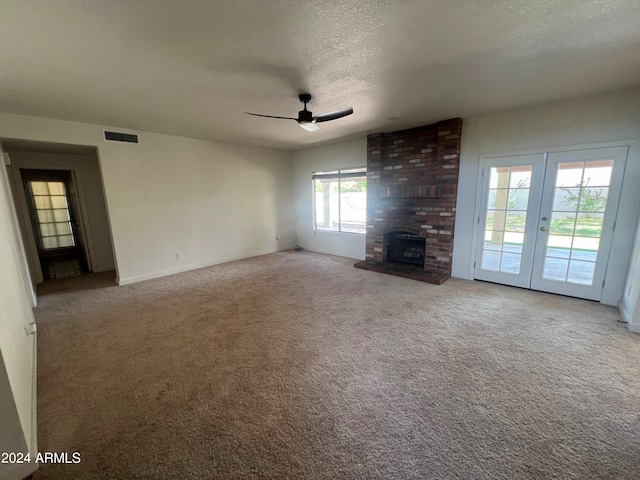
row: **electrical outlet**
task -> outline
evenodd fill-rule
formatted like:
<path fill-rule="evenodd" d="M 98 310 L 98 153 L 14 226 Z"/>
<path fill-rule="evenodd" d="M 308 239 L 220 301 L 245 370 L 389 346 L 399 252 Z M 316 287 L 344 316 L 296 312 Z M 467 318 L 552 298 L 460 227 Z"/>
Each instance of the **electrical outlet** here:
<path fill-rule="evenodd" d="M 182 251 L 178 251 L 176 254 L 176 256 L 178 260 L 182 260 L 184 257 L 183 253 Z"/>

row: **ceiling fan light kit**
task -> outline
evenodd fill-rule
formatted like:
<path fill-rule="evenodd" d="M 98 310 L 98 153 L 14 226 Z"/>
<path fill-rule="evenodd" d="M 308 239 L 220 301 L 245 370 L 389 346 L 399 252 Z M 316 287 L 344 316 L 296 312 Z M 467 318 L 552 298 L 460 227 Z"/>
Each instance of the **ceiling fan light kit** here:
<path fill-rule="evenodd" d="M 300 127 L 310 132 L 314 132 L 319 130 L 320 128 L 313 122 L 308 122 L 300 121 L 298 123 Z"/>
<path fill-rule="evenodd" d="M 316 123 L 324 122 L 338 119 L 353 114 L 353 108 L 351 107 L 319 115 L 314 117 L 312 113 L 307 110 L 307 103 L 309 103 L 312 98 L 310 94 L 305 93 L 299 95 L 299 99 L 304 105 L 303 110 L 298 112 L 298 118 L 256 114 L 257 113 L 244 112 L 247 114 L 261 117 L 283 119 L 296 120 L 299 126 L 308 131 L 313 132 L 319 130 L 319 128 Z"/>

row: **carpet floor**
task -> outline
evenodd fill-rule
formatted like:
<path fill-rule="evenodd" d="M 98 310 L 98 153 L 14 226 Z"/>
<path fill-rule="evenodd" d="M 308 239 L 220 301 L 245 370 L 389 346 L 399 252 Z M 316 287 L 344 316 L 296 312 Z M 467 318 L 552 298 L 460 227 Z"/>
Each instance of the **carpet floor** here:
<path fill-rule="evenodd" d="M 486 283 L 452 279 L 439 286 L 352 268 L 353 260 L 307 252 L 288 251 L 119 287 L 104 274 L 87 275 L 44 284 L 35 313 L 38 324 L 38 416 L 40 452 L 80 452 L 79 464 L 43 464 L 33 479 L 238 479 L 261 478 L 306 479 L 536 479 L 640 479 L 640 336 L 626 330 L 616 309 L 591 302 Z"/>

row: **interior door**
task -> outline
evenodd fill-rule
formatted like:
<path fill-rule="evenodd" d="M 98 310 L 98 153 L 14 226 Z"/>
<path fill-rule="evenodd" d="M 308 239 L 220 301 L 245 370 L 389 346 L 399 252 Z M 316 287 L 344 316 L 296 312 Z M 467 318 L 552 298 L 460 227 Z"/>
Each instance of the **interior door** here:
<path fill-rule="evenodd" d="M 600 300 L 608 261 L 627 154 L 627 147 L 615 147 L 552 153 L 548 155 L 543 195 L 541 204 L 531 289 L 595 300 Z"/>
<path fill-rule="evenodd" d="M 37 452 L 36 393 L 36 340 L 35 325 L 31 307 L 28 274 L 11 193 L 5 168 L 0 168 L 0 272 L 0 361 L 0 453 L 30 454 L 33 459 Z M 0 478 L 14 479 L 25 478 L 37 468 L 36 462 L 20 463 L 8 461 L 0 464 Z"/>
<path fill-rule="evenodd" d="M 609 147 L 542 154 L 487 158 L 483 167 L 482 214 L 478 219 L 480 236 L 475 264 L 475 278 L 510 285 L 593 300 L 600 300 L 609 256 L 628 147 Z"/>

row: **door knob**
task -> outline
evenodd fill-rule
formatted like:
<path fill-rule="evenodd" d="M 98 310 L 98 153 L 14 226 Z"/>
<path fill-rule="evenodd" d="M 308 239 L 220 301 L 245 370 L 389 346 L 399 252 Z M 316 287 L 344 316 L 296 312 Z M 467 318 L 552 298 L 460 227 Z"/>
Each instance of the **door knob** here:
<path fill-rule="evenodd" d="M 538 229 L 541 231 L 547 231 L 547 228 L 543 226 L 542 226 Z"/>

